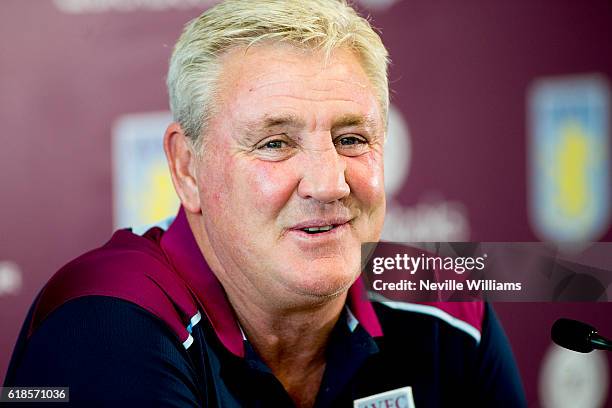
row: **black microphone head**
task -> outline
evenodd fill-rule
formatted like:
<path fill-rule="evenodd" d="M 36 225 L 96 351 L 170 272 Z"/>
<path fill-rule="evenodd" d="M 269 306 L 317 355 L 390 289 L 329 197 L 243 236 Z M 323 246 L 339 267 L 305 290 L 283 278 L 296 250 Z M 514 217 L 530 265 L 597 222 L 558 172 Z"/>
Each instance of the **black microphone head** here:
<path fill-rule="evenodd" d="M 577 352 L 586 353 L 590 352 L 594 349 L 590 341 L 592 334 L 597 333 L 596 329 L 589 325 L 578 321 L 564 318 L 560 318 L 554 323 L 551 329 L 551 337 L 554 342 L 560 346 Z"/>

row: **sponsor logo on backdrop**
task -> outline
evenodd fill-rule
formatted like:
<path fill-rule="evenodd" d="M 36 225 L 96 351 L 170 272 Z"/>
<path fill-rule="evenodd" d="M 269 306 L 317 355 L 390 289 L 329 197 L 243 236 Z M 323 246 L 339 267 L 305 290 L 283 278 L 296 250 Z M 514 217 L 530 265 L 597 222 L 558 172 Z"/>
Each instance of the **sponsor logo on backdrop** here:
<path fill-rule="evenodd" d="M 389 8 L 395 4 L 400 2 L 402 0 L 357 0 L 357 2 L 370 9 L 379 11 L 385 10 Z"/>
<path fill-rule="evenodd" d="M 608 361 L 603 351 L 595 351 L 588 353 L 579 353 L 559 347 L 555 344 L 551 344 L 543 360 L 539 380 L 539 397 L 542 408 L 603 407 L 606 401 L 609 385 Z"/>
<path fill-rule="evenodd" d="M 437 191 L 430 191 L 423 194 L 417 203 L 409 206 L 400 204 L 396 198 L 403 188 L 410 188 L 405 184 L 409 172 L 412 150 L 408 125 L 399 110 L 391 105 L 389 115 L 389 126 L 387 139 L 385 147 L 385 188 L 387 196 L 387 213 L 381 239 L 392 241 L 415 242 L 450 241 L 469 241 L 469 223 L 466 210 L 463 204 L 457 201 L 448 201 L 443 199 L 441 193 Z"/>
<path fill-rule="evenodd" d="M 15 262 L 9 261 L 0 261 L 0 297 L 8 295 L 15 295 L 19 293 L 22 287 L 23 281 L 21 269 L 19 267 Z"/>
<path fill-rule="evenodd" d="M 219 2 L 217 0 L 53 0 L 54 5 L 62 12 L 70 14 L 96 13 L 113 12 L 129 12 L 145 10 L 148 11 L 159 11 L 188 9 L 192 8 L 205 9 Z"/>
<path fill-rule="evenodd" d="M 166 128 L 172 120 L 172 115 L 168 112 L 132 114 L 122 116 L 116 121 L 113 131 L 113 180 L 114 228 L 135 227 L 153 224 L 176 213 L 179 205 L 179 201 L 172 184 L 163 148 L 163 136 Z"/>
<path fill-rule="evenodd" d="M 610 149 L 609 122 L 609 90 L 606 82 L 602 76 L 583 76 L 554 79 L 543 79 L 536 81 L 530 90 L 528 103 L 529 115 L 529 183 L 530 187 L 529 204 L 531 222 L 535 233 L 543 240 L 556 242 L 573 241 L 596 241 L 608 230 L 610 214 L 610 186 L 609 153 Z"/>
<path fill-rule="evenodd" d="M 53 0 L 54 5 L 62 12 L 72 14 L 92 13 L 115 12 L 128 12 L 145 10 L 150 11 L 156 11 L 177 10 L 195 8 L 203 10 L 219 2 L 219 0 Z M 390 7 L 400 0 L 358 0 L 359 3 L 372 10 L 384 10 Z"/>

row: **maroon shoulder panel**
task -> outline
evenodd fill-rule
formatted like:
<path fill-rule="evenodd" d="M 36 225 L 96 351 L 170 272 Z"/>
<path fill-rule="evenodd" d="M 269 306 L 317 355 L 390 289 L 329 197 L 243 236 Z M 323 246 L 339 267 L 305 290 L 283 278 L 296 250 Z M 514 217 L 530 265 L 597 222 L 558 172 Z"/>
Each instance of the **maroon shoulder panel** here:
<path fill-rule="evenodd" d="M 37 303 L 28 333 L 28 338 L 52 312 L 70 300 L 86 296 L 106 296 L 122 299 L 133 303 L 145 309 L 163 321 L 187 348 L 191 342 L 190 329 L 199 317 L 196 302 L 190 289 L 173 270 L 159 248 L 158 243 L 163 232 L 158 227 L 150 230 L 142 237 L 134 234 L 129 230 L 119 230 L 112 236 L 111 240 L 102 247 L 87 253 L 71 262 L 58 271 L 45 286 Z"/>

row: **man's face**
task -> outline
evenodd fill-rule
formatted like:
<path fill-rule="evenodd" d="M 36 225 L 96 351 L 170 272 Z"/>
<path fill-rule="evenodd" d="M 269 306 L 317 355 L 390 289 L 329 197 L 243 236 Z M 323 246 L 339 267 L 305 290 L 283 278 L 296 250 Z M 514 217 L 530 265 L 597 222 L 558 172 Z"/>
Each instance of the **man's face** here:
<path fill-rule="evenodd" d="M 323 299 L 340 294 L 352 284 L 360 270 L 360 244 L 378 240 L 382 228 L 385 206 L 383 183 L 383 152 L 384 126 L 380 107 L 374 90 L 355 54 L 345 49 L 336 50 L 326 65 L 321 53 L 300 50 L 289 45 L 275 44 L 231 51 L 223 57 L 223 72 L 219 81 L 219 97 L 216 114 L 210 122 L 205 135 L 205 151 L 196 171 L 203 227 L 206 246 L 204 253 L 216 257 L 224 271 L 215 271 L 224 285 L 233 284 L 248 295 L 271 296 L 273 302 L 302 301 L 304 297 Z"/>

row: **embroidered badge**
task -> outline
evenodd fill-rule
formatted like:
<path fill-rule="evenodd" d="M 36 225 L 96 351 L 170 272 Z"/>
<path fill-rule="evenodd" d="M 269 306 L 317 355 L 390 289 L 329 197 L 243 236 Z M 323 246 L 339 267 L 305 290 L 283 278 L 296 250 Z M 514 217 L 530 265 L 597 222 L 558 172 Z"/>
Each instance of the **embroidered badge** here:
<path fill-rule="evenodd" d="M 392 390 L 366 397 L 354 400 L 354 408 L 415 408 L 412 392 L 412 388 L 409 386 Z"/>

